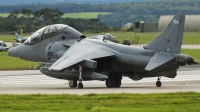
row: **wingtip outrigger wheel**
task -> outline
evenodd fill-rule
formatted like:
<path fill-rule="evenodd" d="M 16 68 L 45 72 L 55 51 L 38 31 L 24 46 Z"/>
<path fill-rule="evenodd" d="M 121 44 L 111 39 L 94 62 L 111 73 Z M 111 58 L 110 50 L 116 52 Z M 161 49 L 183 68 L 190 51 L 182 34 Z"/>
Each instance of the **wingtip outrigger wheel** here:
<path fill-rule="evenodd" d="M 161 87 L 162 84 L 160 80 L 161 78 L 161 76 L 158 76 L 158 78 L 156 84 L 157 87 Z"/>
<path fill-rule="evenodd" d="M 84 88 L 83 87 L 82 80 L 83 82 L 82 75 L 82 66 L 79 66 L 79 79 L 78 88 L 80 89 Z"/>

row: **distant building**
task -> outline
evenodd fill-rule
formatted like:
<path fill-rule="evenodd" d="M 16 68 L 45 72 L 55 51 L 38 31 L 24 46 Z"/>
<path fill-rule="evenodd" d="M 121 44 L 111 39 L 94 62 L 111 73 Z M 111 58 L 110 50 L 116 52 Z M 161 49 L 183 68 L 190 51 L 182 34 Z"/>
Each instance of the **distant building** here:
<path fill-rule="evenodd" d="M 184 31 L 200 31 L 200 15 L 187 15 L 186 14 L 185 19 Z M 159 20 L 158 31 L 162 31 L 174 16 L 175 15 L 162 15 Z"/>
<path fill-rule="evenodd" d="M 157 32 L 158 30 L 158 23 L 153 22 L 149 22 L 145 23 L 144 21 L 137 21 L 139 22 L 134 22 L 134 26 L 136 26 L 134 28 L 135 32 Z"/>
<path fill-rule="evenodd" d="M 133 27 L 133 24 L 131 23 L 127 23 L 123 25 L 123 28 L 129 28 Z"/>

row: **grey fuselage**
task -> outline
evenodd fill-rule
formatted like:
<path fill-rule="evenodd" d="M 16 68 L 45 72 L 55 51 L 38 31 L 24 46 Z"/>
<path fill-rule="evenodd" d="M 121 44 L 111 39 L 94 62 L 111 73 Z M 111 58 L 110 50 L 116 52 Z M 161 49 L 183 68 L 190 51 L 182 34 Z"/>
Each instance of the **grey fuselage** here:
<path fill-rule="evenodd" d="M 136 47 L 123 45 L 115 43 L 92 39 L 84 39 L 80 41 L 86 41 L 97 44 L 101 45 L 106 46 L 111 49 L 111 51 L 116 55 L 112 57 L 108 57 L 96 59 L 93 60 L 97 61 L 97 68 L 95 71 L 93 68 L 93 71 L 103 72 L 107 72 L 128 73 L 149 73 L 151 72 L 145 70 L 145 68 L 153 56 L 156 52 L 157 51 L 153 51 L 139 48 Z M 17 49 L 17 56 L 15 56 L 25 60 L 40 62 L 47 62 L 51 60 L 52 59 L 57 59 L 59 58 L 68 50 L 69 46 L 63 44 L 66 43 L 68 43 L 67 42 L 72 44 L 78 40 L 75 38 L 67 38 L 63 39 L 64 33 L 60 33 L 62 34 L 55 35 L 52 37 L 50 37 L 32 45 L 22 44 L 11 49 Z M 157 69 L 150 71 L 153 73 L 177 69 L 178 66 L 176 61 L 170 61 Z M 49 53 L 49 52 L 53 53 L 51 57 Z M 61 52 L 60 56 L 58 56 L 59 54 L 57 53 Z"/>
<path fill-rule="evenodd" d="M 120 44 L 104 41 L 102 41 L 94 40 L 90 39 L 85 40 L 100 45 L 106 46 L 111 49 L 111 51 L 115 54 L 114 58 L 107 58 L 111 60 L 107 60 L 105 61 L 109 64 L 106 65 L 110 65 L 110 70 L 108 70 L 112 72 L 129 73 L 150 73 L 150 72 L 145 70 L 145 68 L 149 62 L 156 52 L 157 51 L 148 50 L 135 47 L 131 46 L 128 46 Z M 160 72 L 177 69 L 178 67 L 177 62 L 174 60 L 171 61 L 163 65 L 157 69 L 152 70 L 151 72 L 154 73 Z M 105 69 L 106 72 L 106 67 L 104 67 Z M 100 63 L 102 62 L 97 62 Z"/>

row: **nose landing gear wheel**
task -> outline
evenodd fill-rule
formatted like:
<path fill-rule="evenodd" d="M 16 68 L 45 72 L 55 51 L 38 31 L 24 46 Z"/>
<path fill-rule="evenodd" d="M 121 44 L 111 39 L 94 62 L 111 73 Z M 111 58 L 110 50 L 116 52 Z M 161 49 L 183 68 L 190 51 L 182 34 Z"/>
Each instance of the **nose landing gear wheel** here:
<path fill-rule="evenodd" d="M 161 87 L 162 84 L 161 81 L 157 81 L 156 84 L 157 87 Z"/>
<path fill-rule="evenodd" d="M 157 87 L 161 87 L 162 84 L 160 80 L 161 78 L 162 77 L 158 76 L 158 81 L 157 79 L 156 85 Z"/>
<path fill-rule="evenodd" d="M 81 83 L 79 83 L 78 86 L 79 89 L 82 89 L 83 88 L 83 84 Z"/>

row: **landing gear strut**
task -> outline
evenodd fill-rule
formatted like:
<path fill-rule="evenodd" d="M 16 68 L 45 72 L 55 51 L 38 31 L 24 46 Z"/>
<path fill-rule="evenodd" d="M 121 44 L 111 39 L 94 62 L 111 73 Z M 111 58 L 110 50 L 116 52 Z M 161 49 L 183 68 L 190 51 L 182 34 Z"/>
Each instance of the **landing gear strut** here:
<path fill-rule="evenodd" d="M 80 89 L 84 88 L 83 87 L 82 80 L 83 82 L 82 75 L 82 66 L 79 66 L 79 79 L 78 88 Z"/>
<path fill-rule="evenodd" d="M 107 79 L 105 83 L 106 83 L 107 88 L 119 88 L 121 86 L 121 82 L 122 78 L 121 74 L 110 74 L 108 79 Z"/>
<path fill-rule="evenodd" d="M 161 76 L 158 76 L 158 78 L 156 84 L 157 87 L 161 87 L 162 84 L 160 80 L 161 78 Z"/>

